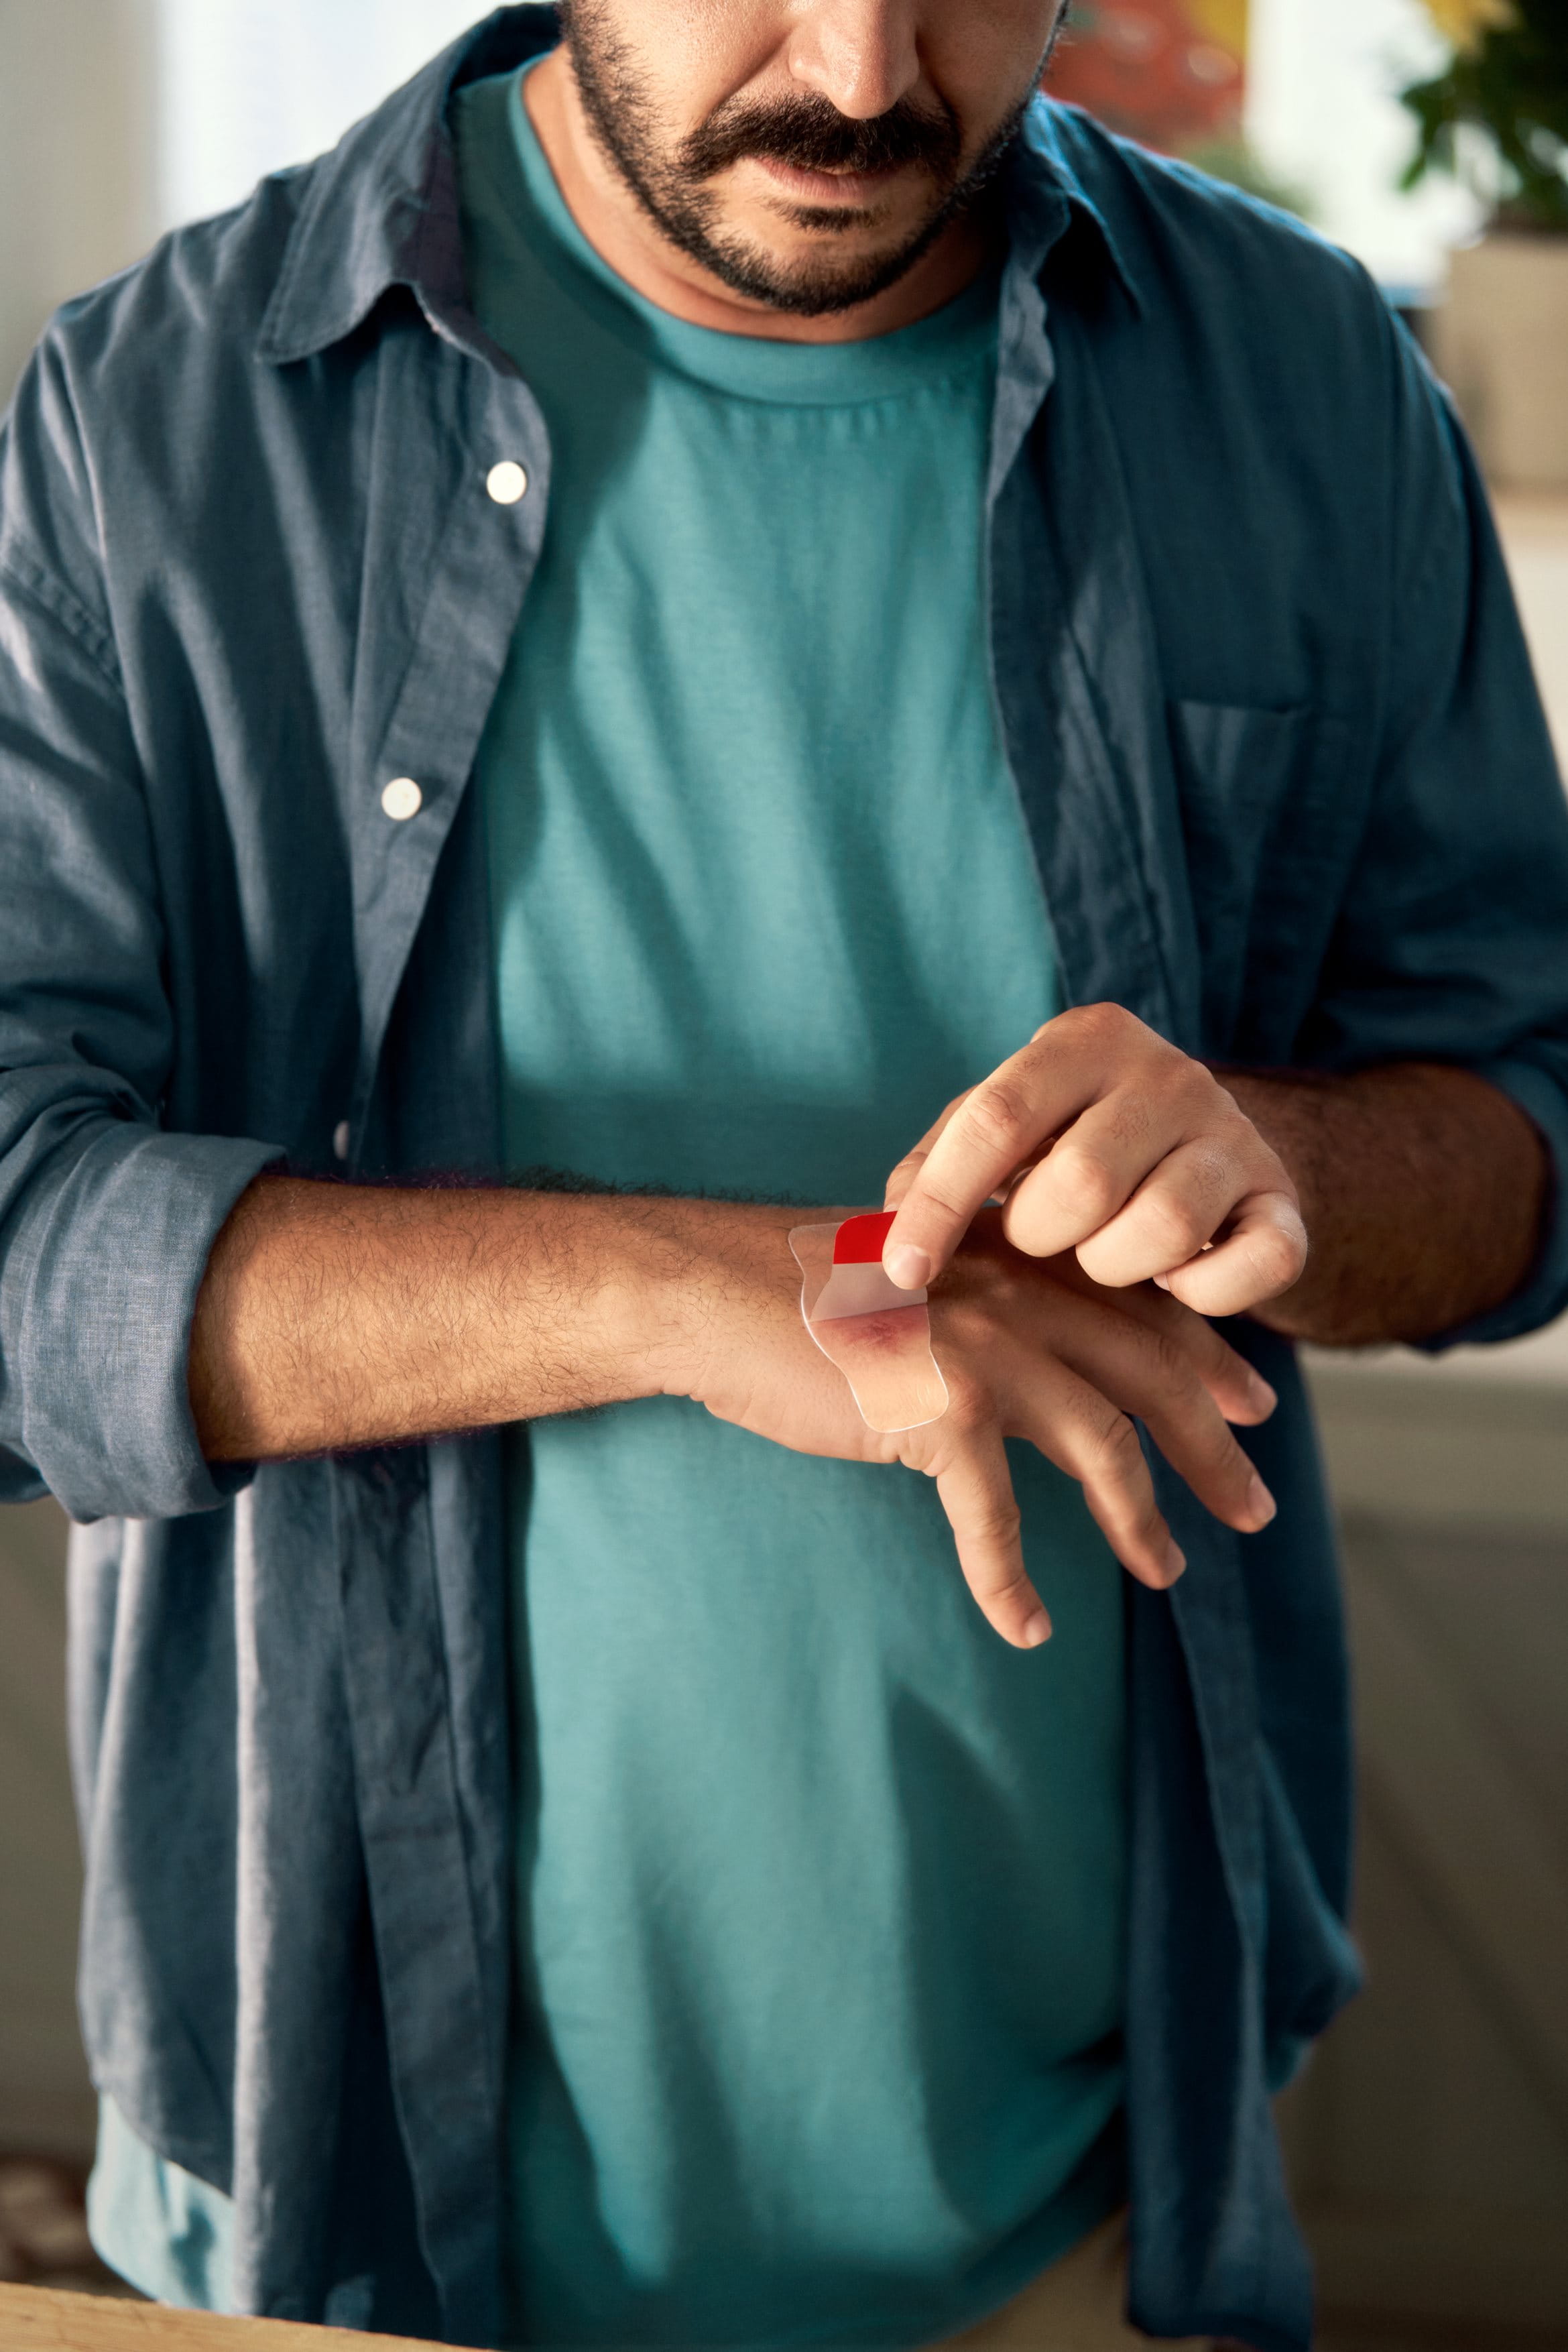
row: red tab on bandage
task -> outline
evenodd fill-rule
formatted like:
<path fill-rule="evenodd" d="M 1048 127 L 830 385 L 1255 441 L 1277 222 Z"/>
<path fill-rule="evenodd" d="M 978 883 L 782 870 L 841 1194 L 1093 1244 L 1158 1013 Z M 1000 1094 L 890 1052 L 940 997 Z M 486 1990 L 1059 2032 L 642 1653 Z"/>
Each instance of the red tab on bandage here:
<path fill-rule="evenodd" d="M 836 1265 L 880 1263 L 895 1212 L 858 1214 L 844 1220 L 838 1227 L 831 1261 Z"/>

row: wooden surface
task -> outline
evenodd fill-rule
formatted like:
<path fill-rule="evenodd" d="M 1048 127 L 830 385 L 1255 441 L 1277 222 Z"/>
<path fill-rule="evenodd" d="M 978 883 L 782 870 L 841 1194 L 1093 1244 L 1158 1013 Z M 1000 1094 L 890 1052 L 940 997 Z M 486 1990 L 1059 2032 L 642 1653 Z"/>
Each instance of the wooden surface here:
<path fill-rule="evenodd" d="M 267 2321 L 218 2318 L 207 2314 L 178 2311 L 156 2305 L 12 2286 L 0 2286 L 0 2352 L 330 2352 L 334 2345 L 353 2352 L 420 2352 L 411 2340 Z"/>

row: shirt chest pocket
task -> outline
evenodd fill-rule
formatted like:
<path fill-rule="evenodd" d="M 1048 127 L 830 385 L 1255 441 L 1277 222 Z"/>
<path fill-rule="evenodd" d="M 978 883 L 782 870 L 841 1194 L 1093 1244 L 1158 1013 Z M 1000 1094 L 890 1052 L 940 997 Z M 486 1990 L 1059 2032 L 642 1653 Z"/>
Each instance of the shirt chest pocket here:
<path fill-rule="evenodd" d="M 1274 970 L 1281 948 L 1295 963 L 1312 945 L 1299 926 L 1308 910 L 1304 886 L 1314 866 L 1322 880 L 1322 859 L 1312 856 L 1314 783 L 1322 770 L 1313 713 L 1305 707 L 1284 709 L 1174 700 L 1166 706 L 1191 898 L 1202 965 L 1203 1034 L 1206 1052 L 1270 1059 L 1286 1042 L 1269 1034 L 1291 1025 L 1270 1017 L 1288 970 Z"/>

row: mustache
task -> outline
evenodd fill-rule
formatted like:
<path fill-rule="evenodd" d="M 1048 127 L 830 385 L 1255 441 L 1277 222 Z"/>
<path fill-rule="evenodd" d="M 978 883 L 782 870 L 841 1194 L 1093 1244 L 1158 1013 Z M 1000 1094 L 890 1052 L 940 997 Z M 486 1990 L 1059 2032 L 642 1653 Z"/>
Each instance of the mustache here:
<path fill-rule="evenodd" d="M 803 94 L 777 103 L 738 102 L 722 104 L 705 124 L 681 142 L 680 160 L 683 172 L 695 179 L 710 178 L 744 158 L 763 158 L 808 171 L 886 172 L 918 163 L 940 181 L 954 177 L 962 153 L 962 134 L 951 113 L 931 114 L 902 100 L 882 115 L 863 121 L 843 116 L 826 99 Z"/>

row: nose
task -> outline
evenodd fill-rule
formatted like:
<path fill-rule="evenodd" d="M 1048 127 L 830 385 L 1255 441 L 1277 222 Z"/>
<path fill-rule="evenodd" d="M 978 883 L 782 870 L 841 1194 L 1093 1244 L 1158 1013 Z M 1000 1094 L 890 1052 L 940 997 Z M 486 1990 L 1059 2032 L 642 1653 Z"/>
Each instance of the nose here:
<path fill-rule="evenodd" d="M 788 54 L 790 76 L 798 84 L 827 99 L 838 112 L 851 119 L 870 120 L 886 112 L 918 83 L 922 70 L 917 49 L 915 0 L 816 0 L 802 11 L 792 29 Z"/>

